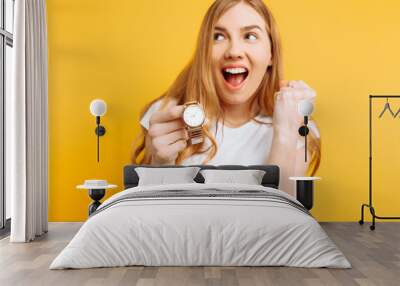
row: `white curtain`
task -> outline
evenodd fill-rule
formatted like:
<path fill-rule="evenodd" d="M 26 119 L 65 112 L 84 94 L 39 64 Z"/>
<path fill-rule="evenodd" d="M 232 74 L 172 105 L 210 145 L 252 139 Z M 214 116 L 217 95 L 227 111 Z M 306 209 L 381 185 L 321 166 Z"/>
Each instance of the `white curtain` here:
<path fill-rule="evenodd" d="M 15 0 L 14 35 L 14 48 L 13 91 L 10 98 L 6 98 L 11 108 L 6 111 L 6 165 L 8 169 L 6 173 L 6 179 L 11 190 L 11 229 L 10 242 L 28 242 L 47 232 L 48 227 L 48 107 L 47 100 L 48 96 L 47 39 L 45 0 Z"/>

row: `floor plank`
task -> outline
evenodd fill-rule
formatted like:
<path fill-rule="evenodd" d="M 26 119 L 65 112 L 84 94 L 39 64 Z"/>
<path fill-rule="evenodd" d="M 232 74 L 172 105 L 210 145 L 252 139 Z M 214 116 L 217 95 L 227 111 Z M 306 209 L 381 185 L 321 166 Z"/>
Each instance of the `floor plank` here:
<path fill-rule="evenodd" d="M 48 268 L 51 262 L 66 245 L 80 228 L 81 223 L 50 223 L 48 233 L 31 243 L 10 243 L 8 238 L 0 240 L 0 285 L 5 286 L 30 285 L 64 285 L 68 286 L 79 285 L 125 285 L 148 286 L 179 286 L 183 285 L 204 286 L 215 286 L 219 285 L 236 286 L 294 285 L 316 286 L 323 285 L 373 286 L 386 285 L 384 286 L 399 285 L 398 278 L 400 271 L 400 223 L 392 222 L 380 222 L 375 231 L 370 231 L 368 226 L 360 226 L 356 223 L 321 223 L 321 225 L 332 239 L 344 253 L 352 264 L 353 269 L 315 269 L 280 267 L 145 267 L 141 266 L 76 270 L 64 270 L 50 271 Z"/>

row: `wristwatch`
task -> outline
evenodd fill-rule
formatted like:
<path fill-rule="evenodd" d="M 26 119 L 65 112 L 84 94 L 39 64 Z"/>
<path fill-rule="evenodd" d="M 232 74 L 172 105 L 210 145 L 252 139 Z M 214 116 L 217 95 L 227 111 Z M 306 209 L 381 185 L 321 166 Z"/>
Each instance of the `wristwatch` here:
<path fill-rule="evenodd" d="M 205 119 L 205 114 L 203 109 L 201 105 L 196 101 L 192 101 L 184 104 L 185 108 L 184 107 L 183 118 L 184 122 L 189 135 L 190 141 L 192 145 L 198 144 L 203 142 L 202 129 Z"/>

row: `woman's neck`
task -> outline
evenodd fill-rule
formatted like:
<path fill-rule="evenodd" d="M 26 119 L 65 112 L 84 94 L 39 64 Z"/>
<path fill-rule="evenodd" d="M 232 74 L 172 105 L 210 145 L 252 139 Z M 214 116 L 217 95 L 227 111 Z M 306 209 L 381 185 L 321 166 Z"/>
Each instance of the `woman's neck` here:
<path fill-rule="evenodd" d="M 246 123 L 250 120 L 255 116 L 254 108 L 252 108 L 252 102 L 250 99 L 247 103 L 241 104 L 223 104 L 224 118 L 224 125 L 231 128 L 236 128 Z"/>

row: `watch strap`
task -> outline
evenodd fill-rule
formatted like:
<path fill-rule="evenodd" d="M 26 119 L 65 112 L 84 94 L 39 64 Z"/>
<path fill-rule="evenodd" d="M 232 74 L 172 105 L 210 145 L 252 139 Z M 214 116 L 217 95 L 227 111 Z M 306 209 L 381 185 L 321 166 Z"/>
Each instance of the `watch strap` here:
<path fill-rule="evenodd" d="M 190 140 L 190 143 L 193 145 L 198 144 L 203 142 L 202 127 L 200 126 L 192 128 L 188 128 L 188 132 Z"/>

